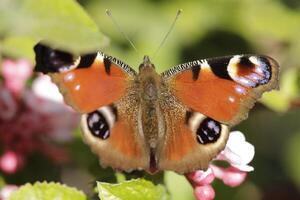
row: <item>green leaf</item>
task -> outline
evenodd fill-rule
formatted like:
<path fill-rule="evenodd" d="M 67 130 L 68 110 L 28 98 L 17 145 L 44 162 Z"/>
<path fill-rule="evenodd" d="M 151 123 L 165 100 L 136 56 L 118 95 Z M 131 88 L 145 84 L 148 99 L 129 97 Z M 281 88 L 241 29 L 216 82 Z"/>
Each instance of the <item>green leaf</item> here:
<path fill-rule="evenodd" d="M 5 24 L 10 23 L 8 34 L 15 36 L 30 37 L 37 40 L 42 40 L 47 44 L 57 48 L 75 53 L 84 53 L 97 50 L 107 43 L 107 39 L 99 30 L 97 26 L 91 18 L 86 13 L 75 0 L 41 0 L 37 2 L 36 0 L 24 0 L 20 1 L 16 0 L 12 0 L 5 6 L 9 8 L 4 17 L 7 19 Z M 4 9 L 0 7 L 0 11 Z"/>
<path fill-rule="evenodd" d="M 269 92 L 265 94 L 264 94 L 261 100 L 261 102 L 265 104 L 269 108 L 279 112 L 283 112 L 287 110 L 288 109 L 290 105 L 289 104 L 289 98 L 285 95 L 283 95 L 283 92 L 277 91 L 271 91 L 273 92 Z"/>
<path fill-rule="evenodd" d="M 195 198 L 193 194 L 193 189 L 191 185 L 185 177 L 176 173 L 170 171 L 166 171 L 168 172 L 165 172 L 165 180 L 166 186 L 172 197 L 172 200 L 194 200 Z"/>
<path fill-rule="evenodd" d="M 298 154 L 300 150 L 300 127 L 292 136 L 288 138 L 288 141 L 286 145 L 285 146 L 285 152 L 284 152 L 286 156 L 284 156 L 285 162 L 286 160 L 285 165 L 286 171 L 292 180 L 294 180 L 298 187 L 300 186 L 300 173 L 299 169 L 300 165 L 300 158 L 298 155 Z"/>
<path fill-rule="evenodd" d="M 35 45 L 36 41 L 31 38 L 25 37 L 8 37 L 4 39 L 1 45 L 1 53 L 5 55 L 9 55 L 10 57 L 17 58 L 26 58 L 32 61 L 34 60 L 34 56 L 33 47 Z"/>
<path fill-rule="evenodd" d="M 97 187 L 99 194 L 98 194 L 100 199 L 103 200 L 112 200 L 110 199 L 119 200 L 136 200 L 140 199 L 147 200 L 163 200 L 168 199 L 168 196 L 164 186 L 160 185 L 156 185 L 156 187 L 152 182 L 141 179 L 133 179 L 135 180 L 125 181 L 124 182 L 117 184 L 112 184 L 100 182 L 97 182 Z"/>
<path fill-rule="evenodd" d="M 48 183 L 44 182 L 42 183 L 38 182 L 33 185 L 29 184 L 24 185 L 10 196 L 9 200 L 62 200 L 86 200 L 87 198 L 84 193 L 73 188 L 62 185 L 58 183 Z"/>
<path fill-rule="evenodd" d="M 274 91 L 264 94 L 262 99 L 261 101 L 267 106 L 272 109 L 276 111 L 280 111 L 281 112 L 286 111 L 290 108 L 290 104 L 291 100 L 295 98 L 299 98 L 300 94 L 300 70 L 297 68 L 290 68 L 283 73 L 280 80 L 280 90 L 278 91 Z"/>

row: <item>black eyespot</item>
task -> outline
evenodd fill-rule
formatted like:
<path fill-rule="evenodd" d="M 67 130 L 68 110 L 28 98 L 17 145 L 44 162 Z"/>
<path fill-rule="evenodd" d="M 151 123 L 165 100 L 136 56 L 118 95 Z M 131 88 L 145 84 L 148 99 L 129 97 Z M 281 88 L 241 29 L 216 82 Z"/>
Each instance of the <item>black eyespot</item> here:
<path fill-rule="evenodd" d="M 196 133 L 197 137 L 197 141 L 202 144 L 212 143 L 216 141 L 217 141 L 221 134 L 222 128 L 220 123 L 210 118 L 205 118 L 201 123 Z"/>
<path fill-rule="evenodd" d="M 94 112 L 89 113 L 87 117 L 87 124 L 90 131 L 94 136 L 100 138 L 104 140 L 108 138 L 110 135 L 110 130 L 107 121 L 102 113 L 98 111 L 94 111 Z"/>
<path fill-rule="evenodd" d="M 52 49 L 44 45 L 39 43 L 34 48 L 34 49 L 36 56 L 36 64 L 35 71 L 40 72 L 46 73 L 53 72 L 57 72 L 65 70 L 72 66 L 74 62 L 74 58 L 73 58 L 72 54 L 63 51 Z"/>

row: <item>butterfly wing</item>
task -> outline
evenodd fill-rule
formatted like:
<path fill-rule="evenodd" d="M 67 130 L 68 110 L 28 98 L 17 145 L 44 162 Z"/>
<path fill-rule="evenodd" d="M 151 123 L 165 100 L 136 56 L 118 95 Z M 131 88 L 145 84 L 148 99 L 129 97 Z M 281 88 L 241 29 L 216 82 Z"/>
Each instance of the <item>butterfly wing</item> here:
<path fill-rule="evenodd" d="M 207 169 L 209 163 L 224 147 L 228 137 L 229 127 L 198 112 L 192 110 L 178 100 L 175 96 L 168 95 L 161 101 L 169 103 L 161 103 L 161 108 L 164 114 L 165 124 L 165 136 L 159 145 L 158 164 L 158 168 L 162 170 L 171 170 L 181 174 L 201 169 Z"/>
<path fill-rule="evenodd" d="M 83 114 L 81 122 L 85 142 L 89 144 L 94 152 L 98 155 L 103 165 L 108 165 L 114 168 L 126 170 L 142 168 L 148 163 L 146 150 L 144 150 L 143 145 L 144 140 L 137 130 L 137 105 L 138 95 L 136 91 L 135 82 L 136 73 L 128 65 L 113 57 L 104 54 L 100 52 L 78 56 L 74 56 L 70 53 L 50 48 L 42 44 L 37 44 L 34 49 L 36 54 L 36 66 L 35 71 L 44 73 L 50 75 L 52 79 L 58 86 L 63 95 L 66 102 L 77 111 Z"/>
<path fill-rule="evenodd" d="M 132 102 L 138 103 L 132 97 L 128 98 L 130 96 L 126 96 L 112 105 L 102 107 L 92 112 L 82 115 L 81 126 L 83 131 L 84 141 L 89 144 L 93 152 L 99 156 L 101 164 L 104 166 L 110 166 L 115 169 L 129 171 L 136 169 L 146 169 L 149 162 L 149 153 L 146 147 L 143 136 L 139 134 L 138 125 L 138 108 L 137 104 L 132 104 Z"/>
<path fill-rule="evenodd" d="M 278 72 L 279 66 L 274 60 L 266 56 L 246 55 L 239 55 L 203 60 L 198 60 L 180 65 L 170 69 L 161 75 L 169 87 L 170 96 L 174 96 L 173 106 L 162 106 L 166 113 L 165 118 L 167 126 L 166 134 L 164 144 L 161 149 L 160 158 L 160 168 L 174 170 L 180 173 L 185 173 L 197 169 L 206 169 L 209 163 L 225 146 L 228 136 L 229 128 L 247 117 L 249 109 L 252 108 L 256 100 L 261 96 L 263 92 L 276 88 L 278 83 Z"/>
<path fill-rule="evenodd" d="M 93 111 L 102 106 L 107 105 L 121 98 L 125 93 L 128 86 L 135 76 L 135 72 L 126 64 L 110 56 L 107 56 L 100 52 L 79 56 L 74 56 L 66 52 L 50 48 L 41 44 L 35 45 L 36 61 L 36 66 L 35 71 L 42 72 L 51 76 L 52 80 L 58 85 L 60 90 L 64 96 L 66 103 L 72 106 L 77 111 L 81 113 L 85 113 Z"/>
<path fill-rule="evenodd" d="M 278 77 L 279 67 L 275 60 L 269 57 L 252 55 L 238 55 L 202 60 L 198 60 L 177 66 L 163 73 L 162 76 L 166 79 L 170 86 L 173 94 L 177 97 L 179 101 L 197 111 L 216 120 L 229 125 L 234 125 L 247 117 L 249 109 L 253 107 L 255 101 L 265 92 L 278 87 Z"/>

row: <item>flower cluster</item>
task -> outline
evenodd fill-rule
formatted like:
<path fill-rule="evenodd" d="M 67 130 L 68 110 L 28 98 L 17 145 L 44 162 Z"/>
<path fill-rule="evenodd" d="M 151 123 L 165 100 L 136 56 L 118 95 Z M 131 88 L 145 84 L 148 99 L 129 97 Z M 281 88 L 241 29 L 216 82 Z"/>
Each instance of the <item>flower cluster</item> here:
<path fill-rule="evenodd" d="M 247 175 L 247 172 L 253 171 L 255 169 L 253 167 L 248 165 L 254 157 L 254 146 L 246 141 L 244 135 L 238 131 L 234 131 L 230 133 L 225 149 L 219 154 L 215 160 L 219 160 L 229 162 L 230 166 L 226 168 L 218 166 L 214 164 L 210 164 L 209 168 L 205 171 L 200 170 L 185 175 L 194 188 L 194 192 L 195 196 L 198 200 L 211 200 L 215 198 L 215 192 L 211 184 L 216 178 L 222 180 L 224 184 L 233 187 L 240 185 L 245 179 Z"/>
<path fill-rule="evenodd" d="M 68 160 L 66 151 L 52 143 L 69 140 L 71 137 L 71 130 L 77 126 L 79 118 L 78 115 L 62 103 L 62 98 L 56 86 L 52 84 L 48 76 L 39 76 L 33 79 L 31 87 L 25 86 L 32 74 L 32 66 L 27 60 L 20 60 L 15 62 L 10 60 L 4 60 L 1 69 L 2 85 L 0 81 L 0 153 L 0 170 L 6 173 L 14 173 L 23 167 L 26 162 L 26 158 L 31 154 L 35 152 L 39 152 L 47 156 L 54 161 L 61 162 Z"/>

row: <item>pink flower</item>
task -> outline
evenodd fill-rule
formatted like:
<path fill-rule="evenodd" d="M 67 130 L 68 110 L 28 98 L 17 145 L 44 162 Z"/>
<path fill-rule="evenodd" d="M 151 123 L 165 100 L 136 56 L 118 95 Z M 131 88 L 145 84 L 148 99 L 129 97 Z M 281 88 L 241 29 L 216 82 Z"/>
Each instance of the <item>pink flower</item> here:
<path fill-rule="evenodd" d="M 205 171 L 201 170 L 195 171 L 187 175 L 189 180 L 193 180 L 193 182 L 191 183 L 198 185 L 208 185 L 212 183 L 215 178 L 215 176 L 211 168 L 207 168 L 209 169 Z"/>
<path fill-rule="evenodd" d="M 27 157 L 34 152 L 38 152 L 43 154 L 54 161 L 59 163 L 68 161 L 68 155 L 66 151 L 54 144 L 58 142 L 66 142 L 72 138 L 71 131 L 76 128 L 79 121 L 79 115 L 62 103 L 62 97 L 55 85 L 50 81 L 49 77 L 43 76 L 37 78 L 33 80 L 33 89 L 25 88 L 24 84 L 30 73 L 23 73 L 23 75 L 11 76 L 11 71 L 4 69 L 6 82 L 5 87 L 0 87 L 0 151 L 5 153 L 0 156 L 0 170 L 6 173 L 13 173 L 20 169 L 24 166 Z M 7 67 L 13 65 L 10 60 L 3 65 Z M 16 68 L 20 72 L 23 70 Z M 17 85 L 21 87 L 13 87 Z"/>
<path fill-rule="evenodd" d="M 17 155 L 13 152 L 10 151 L 5 153 L 0 157 L 0 167 L 4 172 L 9 173 L 13 173 L 17 171 L 18 162 Z"/>
<path fill-rule="evenodd" d="M 18 168 L 22 167 L 23 162 L 21 158 L 15 152 L 11 151 L 6 151 L 0 158 L 0 169 L 4 172 L 8 174 L 12 174 L 16 172 L 18 169 Z"/>
<path fill-rule="evenodd" d="M 32 65 L 26 60 L 20 59 L 22 60 L 15 61 L 9 60 L 7 59 L 3 61 L 1 70 L 4 78 L 4 84 L 6 88 L 7 88 L 13 93 L 18 95 L 23 89 L 28 78 L 31 76 L 32 72 Z"/>
<path fill-rule="evenodd" d="M 211 163 L 209 167 L 206 171 L 200 170 L 185 175 L 194 188 L 195 197 L 199 200 L 212 200 L 215 196 L 215 192 L 211 185 L 211 184 L 215 178 L 222 180 L 224 184 L 233 187 L 240 185 L 246 179 L 247 173 L 254 170 L 254 168 L 248 165 L 254 157 L 254 146 L 246 141 L 244 135 L 238 131 L 234 131 L 230 133 L 228 141 L 224 150 L 219 154 L 215 160 L 220 160 L 228 162 L 231 166 L 227 168 L 220 167 L 215 165 Z"/>
<path fill-rule="evenodd" d="M 1 189 L 0 192 L 0 200 L 8 200 L 11 194 L 18 189 L 18 187 L 14 185 L 7 185 Z"/>
<path fill-rule="evenodd" d="M 215 192 L 211 185 L 205 185 L 201 186 L 196 186 L 194 190 L 194 194 L 197 199 L 200 200 L 213 200 L 215 197 Z"/>
<path fill-rule="evenodd" d="M 233 187 L 239 186 L 245 179 L 247 175 L 247 172 L 239 170 L 239 169 L 232 167 L 225 168 L 214 166 L 216 165 L 212 165 L 209 167 L 213 170 L 215 177 L 221 179 L 225 185 L 227 185 Z"/>
<path fill-rule="evenodd" d="M 0 120 L 8 120 L 12 118 L 16 113 L 17 109 L 17 103 L 10 91 L 5 88 L 2 88 L 0 85 Z"/>

